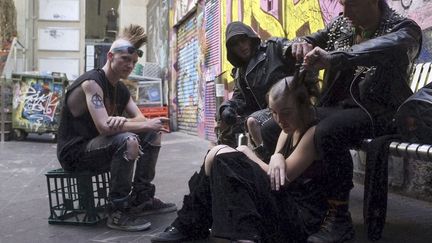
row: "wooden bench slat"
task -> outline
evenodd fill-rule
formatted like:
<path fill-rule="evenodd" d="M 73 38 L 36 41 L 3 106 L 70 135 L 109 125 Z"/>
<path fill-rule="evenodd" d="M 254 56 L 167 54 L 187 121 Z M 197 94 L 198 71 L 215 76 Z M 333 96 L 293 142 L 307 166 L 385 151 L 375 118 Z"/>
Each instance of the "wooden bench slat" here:
<path fill-rule="evenodd" d="M 426 81 L 431 69 L 431 63 L 428 62 L 423 65 L 422 71 L 420 77 L 419 82 L 417 86 L 415 91 L 417 91 L 426 85 Z"/>
<path fill-rule="evenodd" d="M 389 147 L 390 151 L 390 154 L 397 156 L 404 157 L 408 157 L 416 159 L 430 160 L 432 157 L 432 145 L 426 144 L 420 144 L 401 142 L 392 142 Z M 432 62 L 428 62 L 423 64 L 421 63 L 416 65 L 414 74 L 412 80 L 411 89 L 415 92 L 422 88 L 429 83 L 432 82 Z"/>
<path fill-rule="evenodd" d="M 423 65 L 423 63 L 419 63 L 421 64 L 416 64 L 414 73 L 410 83 L 410 87 L 413 92 L 415 92 L 416 89 L 418 84 L 419 80 Z"/>
<path fill-rule="evenodd" d="M 403 142 L 392 142 L 389 147 L 389 154 L 400 157 L 409 157 L 411 158 L 428 160 L 432 159 L 432 145 L 426 144 L 414 144 Z M 410 87 L 414 93 L 427 84 L 432 82 L 432 65 L 431 61 L 426 63 L 420 63 L 415 65 L 414 71 L 411 77 Z M 366 147 L 371 140 L 372 139 L 364 139 L 360 149 L 365 151 L 367 147 Z"/>
<path fill-rule="evenodd" d="M 425 84 L 426 85 L 432 82 L 432 62 L 431 65 L 429 73 L 427 78 Z"/>

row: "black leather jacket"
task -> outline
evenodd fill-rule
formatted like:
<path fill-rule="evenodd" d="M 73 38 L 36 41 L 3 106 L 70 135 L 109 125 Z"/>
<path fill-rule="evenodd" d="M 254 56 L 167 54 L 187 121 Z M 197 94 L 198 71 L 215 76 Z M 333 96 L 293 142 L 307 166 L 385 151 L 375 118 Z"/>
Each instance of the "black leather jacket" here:
<path fill-rule="evenodd" d="M 235 67 L 232 71 L 234 79 L 234 84 L 233 95 L 231 99 L 226 101 L 220 106 L 216 115 L 218 121 L 222 111 L 228 106 L 232 107 L 240 116 L 246 116 L 256 111 L 263 109 L 267 107 L 266 94 L 277 81 L 286 76 L 293 74 L 295 65 L 294 59 L 290 55 L 286 58 L 285 52 L 289 44 L 288 40 L 284 38 L 271 38 L 265 42 L 262 42 L 258 35 L 254 32 L 252 28 L 239 21 L 235 21 L 230 23 L 227 27 L 226 34 L 227 60 Z M 256 52 L 247 64 L 235 55 L 232 45 L 230 40 L 236 35 L 244 35 L 251 39 L 252 45 Z"/>
<path fill-rule="evenodd" d="M 318 46 L 331 53 L 331 67 L 325 72 L 323 91 L 320 102 L 320 106 L 335 106 L 351 104 L 362 108 L 370 115 L 372 120 L 386 117 L 385 121 L 391 119 L 401 103 L 413 93 L 407 83 L 414 63 L 419 54 L 422 41 L 422 35 L 420 27 L 412 20 L 402 17 L 386 5 L 381 8 L 383 13 L 379 27 L 375 34 L 368 40 L 355 45 L 355 34 L 352 28 L 343 16 L 339 16 L 323 30 L 303 38 L 314 46 Z"/>
<path fill-rule="evenodd" d="M 218 114 L 220 114 L 227 105 L 233 107 L 239 115 L 244 116 L 248 115 L 258 110 L 266 108 L 267 106 L 266 94 L 275 83 L 284 77 L 293 74 L 294 68 L 294 62 L 290 59 L 286 59 L 284 53 L 284 47 L 288 44 L 288 40 L 283 38 L 272 38 L 259 45 L 255 55 L 249 62 L 246 67 L 237 66 L 233 69 L 234 81 L 234 87 L 232 99 L 226 101 L 220 106 Z"/>

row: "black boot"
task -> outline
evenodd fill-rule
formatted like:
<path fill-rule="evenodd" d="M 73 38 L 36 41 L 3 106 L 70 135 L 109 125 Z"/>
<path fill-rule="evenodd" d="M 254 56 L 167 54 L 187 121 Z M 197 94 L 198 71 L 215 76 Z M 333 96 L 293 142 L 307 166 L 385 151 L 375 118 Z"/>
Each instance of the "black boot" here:
<path fill-rule="evenodd" d="M 316 233 L 308 237 L 307 242 L 310 243 L 339 243 L 347 241 L 354 237 L 354 231 L 351 216 L 348 210 L 348 201 L 328 200 L 329 209 L 325 218 L 321 226 L 321 229 Z"/>
<path fill-rule="evenodd" d="M 157 234 L 152 237 L 151 240 L 152 243 L 174 242 L 179 242 L 179 243 L 184 241 L 193 240 L 193 239 L 187 236 L 180 232 L 177 228 L 173 226 L 168 226 L 164 231 Z"/>

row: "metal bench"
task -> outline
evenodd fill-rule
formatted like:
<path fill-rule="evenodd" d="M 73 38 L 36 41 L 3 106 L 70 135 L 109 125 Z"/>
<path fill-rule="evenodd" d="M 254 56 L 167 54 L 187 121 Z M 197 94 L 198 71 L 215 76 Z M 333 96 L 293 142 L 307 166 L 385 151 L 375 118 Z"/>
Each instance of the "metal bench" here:
<path fill-rule="evenodd" d="M 419 144 L 402 142 L 403 143 L 396 142 L 392 142 L 389 148 L 390 150 L 390 154 L 395 156 L 411 158 L 425 160 L 432 160 L 432 145 Z M 413 74 L 411 79 L 410 86 L 413 92 L 416 92 L 427 84 L 432 82 L 432 63 L 429 62 L 425 63 L 416 64 Z"/>
<path fill-rule="evenodd" d="M 403 141 L 395 141 L 390 143 L 389 148 L 389 159 L 388 157 L 389 167 L 388 182 L 390 187 L 394 189 L 399 193 L 429 201 L 432 201 L 432 196 L 426 192 L 431 189 L 432 185 L 427 181 L 432 178 L 432 174 L 427 172 L 432 165 L 431 163 L 423 163 L 426 161 L 432 161 L 432 144 L 425 144 L 411 143 Z M 416 64 L 410 79 L 410 86 L 414 93 L 426 85 L 432 82 L 432 63 L 429 62 Z M 366 152 L 367 144 L 372 140 L 364 140 L 360 149 L 356 150 L 351 150 L 354 162 L 354 172 L 355 180 L 362 183 L 364 182 L 364 172 L 366 164 Z"/>

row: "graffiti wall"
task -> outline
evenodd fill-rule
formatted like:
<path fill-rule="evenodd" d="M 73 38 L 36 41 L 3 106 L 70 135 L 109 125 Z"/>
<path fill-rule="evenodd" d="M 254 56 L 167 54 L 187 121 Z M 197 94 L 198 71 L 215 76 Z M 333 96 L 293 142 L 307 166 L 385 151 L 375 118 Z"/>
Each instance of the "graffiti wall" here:
<path fill-rule="evenodd" d="M 194 135 L 202 136 L 201 132 L 204 130 L 203 117 L 203 83 L 201 66 L 203 62 L 203 45 L 202 40 L 205 39 L 203 23 L 204 19 L 203 15 L 204 1 L 192 0 L 180 0 L 176 1 L 171 1 L 169 5 L 170 27 L 170 50 L 169 54 L 170 68 L 170 76 L 171 80 L 169 92 L 170 115 L 175 121 L 170 124 L 174 130 L 178 129 Z"/>
<path fill-rule="evenodd" d="M 286 37 L 290 39 L 300 36 L 309 34 L 323 28 L 330 20 L 341 12 L 342 8 L 338 0 L 252 0 L 248 1 L 236 0 L 222 0 L 223 7 L 222 20 L 222 27 L 233 21 L 241 21 L 251 26 L 264 40 L 272 36 L 281 37 Z M 225 45 L 223 45 L 222 61 L 222 70 L 228 74 L 232 67 L 230 63 L 226 60 L 226 52 Z M 225 44 L 225 31 L 223 28 L 221 39 Z M 225 77 L 230 83 L 230 76 Z"/>
<path fill-rule="evenodd" d="M 181 79 L 178 75 L 176 40 L 176 26 L 188 16 L 190 12 L 196 11 L 196 16 L 202 16 L 200 10 L 196 6 L 219 3 L 219 14 L 207 14 L 196 25 L 200 28 L 195 32 L 200 44 L 198 56 L 200 57 L 197 64 L 198 90 L 197 95 L 203 96 L 205 92 L 201 92 L 209 81 L 214 79 L 222 74 L 222 79 L 228 84 L 226 92 L 231 91 L 232 79 L 230 75 L 232 67 L 226 58 L 225 37 L 225 28 L 231 21 L 241 21 L 251 26 L 264 40 L 272 36 L 292 39 L 296 37 L 309 34 L 321 29 L 333 18 L 342 12 L 342 7 L 337 0 L 218 0 L 203 0 L 199 1 L 185 0 L 171 1 L 170 8 L 170 25 L 172 29 L 170 36 L 170 51 L 171 81 Z M 400 13 L 413 19 L 421 26 L 424 35 L 423 48 L 419 62 L 432 61 L 432 55 L 432 4 L 432 0 L 387 0 L 390 6 Z M 199 97 L 197 106 L 198 118 L 197 122 L 198 134 L 204 134 L 202 123 L 206 113 L 202 113 L 202 109 L 207 106 L 205 98 Z M 203 57 L 214 56 L 212 46 L 218 47 L 220 61 L 211 63 L 202 61 Z M 211 31 L 207 21 L 212 22 L 211 27 L 215 26 L 215 15 L 219 21 L 220 31 Z M 219 45 L 214 44 L 214 32 L 219 34 Z M 170 101 L 177 105 L 176 93 L 171 91 L 173 95 Z M 215 63 L 220 66 L 215 68 Z M 205 30 L 201 29 L 205 26 Z"/>
<path fill-rule="evenodd" d="M 63 82 L 55 82 L 51 79 L 43 78 L 27 78 L 15 82 L 13 88 L 13 127 L 16 128 L 25 130 L 27 132 L 42 133 L 50 131 L 57 131 L 59 115 L 58 105 L 63 91 Z"/>
<path fill-rule="evenodd" d="M 196 37 L 199 41 L 198 54 L 198 60 L 196 68 L 198 78 L 196 95 L 199 96 L 195 105 L 197 134 L 202 137 L 206 137 L 205 127 L 212 127 L 208 125 L 204 127 L 203 123 L 212 119 L 206 116 L 210 113 L 205 111 L 205 107 L 210 107 L 214 110 L 214 105 L 205 104 L 209 99 L 204 97 L 207 84 L 222 74 L 222 79 L 226 80 L 228 84 L 232 84 L 232 79 L 229 73 L 233 66 L 226 60 L 225 37 L 225 26 L 232 21 L 241 21 L 251 26 L 264 40 L 272 36 L 292 38 L 314 32 L 320 29 L 342 10 L 338 0 L 222 0 L 218 1 L 212 0 L 170 0 L 169 7 L 170 31 L 169 35 L 170 45 L 169 57 L 170 63 L 170 95 L 171 115 L 176 118 L 185 116 L 180 113 L 182 109 L 178 95 L 180 91 L 177 83 L 182 82 L 181 66 L 178 58 L 180 53 L 183 49 L 177 33 L 182 23 L 187 22 L 191 15 L 196 16 L 197 25 Z M 218 4 L 218 14 L 213 13 L 206 5 Z M 209 57 L 214 57 L 217 49 L 219 61 L 208 62 Z M 220 26 L 220 31 L 210 30 L 215 26 Z M 214 39 L 219 40 L 219 45 L 215 45 Z M 202 14 L 207 7 L 207 11 L 203 18 Z M 227 93 L 232 89 L 227 85 Z M 215 33 L 219 34 L 219 38 L 215 38 Z M 218 67 L 214 66 L 217 62 Z M 210 26 L 207 22 L 211 22 Z"/>
<path fill-rule="evenodd" d="M 416 21 L 420 26 L 423 32 L 423 45 L 421 54 L 417 62 L 428 62 L 432 61 L 432 6 L 432 1 L 428 0 L 388 0 L 389 5 L 394 9 L 403 15 L 408 17 Z"/>

